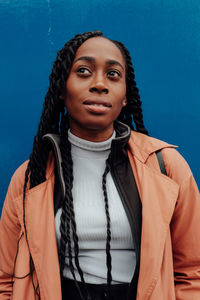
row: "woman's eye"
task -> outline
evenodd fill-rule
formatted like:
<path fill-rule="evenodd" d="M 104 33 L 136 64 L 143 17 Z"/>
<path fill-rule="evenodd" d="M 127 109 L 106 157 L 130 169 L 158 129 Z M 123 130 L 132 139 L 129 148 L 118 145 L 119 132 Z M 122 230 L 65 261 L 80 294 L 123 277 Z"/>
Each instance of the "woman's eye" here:
<path fill-rule="evenodd" d="M 112 70 L 108 72 L 108 76 L 116 78 L 121 77 L 121 76 L 120 72 L 113 70 Z"/>
<path fill-rule="evenodd" d="M 84 67 L 79 67 L 81 68 L 78 68 L 77 72 L 82 74 L 87 75 L 91 74 L 91 71 L 88 69 Z"/>

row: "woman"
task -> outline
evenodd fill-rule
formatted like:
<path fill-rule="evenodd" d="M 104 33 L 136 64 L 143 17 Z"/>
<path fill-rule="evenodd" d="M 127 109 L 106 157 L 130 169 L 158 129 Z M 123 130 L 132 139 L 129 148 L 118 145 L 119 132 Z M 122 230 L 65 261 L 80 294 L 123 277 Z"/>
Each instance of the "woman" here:
<path fill-rule="evenodd" d="M 110 299 L 193 300 L 200 299 L 200 208 L 199 193 L 191 172 L 187 164 L 173 146 L 153 138 L 149 137 L 143 123 L 141 103 L 134 77 L 134 72 L 128 50 L 119 42 L 110 40 L 102 36 L 100 31 L 78 34 L 59 51 L 50 76 L 50 85 L 47 93 L 39 126 L 29 161 L 23 164 L 15 173 L 11 181 L 3 208 L 0 227 L 0 299 L 27 300 L 37 299 L 46 300 Z M 163 159 L 167 175 L 162 174 L 159 165 Z M 134 131 L 132 120 L 136 126 Z"/>

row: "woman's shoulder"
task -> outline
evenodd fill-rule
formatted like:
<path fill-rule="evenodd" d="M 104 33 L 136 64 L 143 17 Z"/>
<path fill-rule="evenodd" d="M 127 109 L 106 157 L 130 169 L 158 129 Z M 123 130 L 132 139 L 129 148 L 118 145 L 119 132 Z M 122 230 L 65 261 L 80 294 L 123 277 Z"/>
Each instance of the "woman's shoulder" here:
<path fill-rule="evenodd" d="M 12 177 L 9 185 L 8 192 L 12 194 L 12 198 L 16 198 L 22 195 L 23 193 L 24 186 L 25 180 L 25 176 L 26 170 L 28 166 L 29 160 L 27 160 L 19 166 L 15 171 Z M 54 159 L 52 154 L 50 151 L 49 158 L 47 163 L 46 174 L 46 178 L 47 180 L 52 177 L 52 176 L 54 173 Z M 29 189 L 29 182 L 27 186 Z"/>
<path fill-rule="evenodd" d="M 182 185 L 193 176 L 192 172 L 186 160 L 185 159 L 176 149 L 172 148 L 167 148 L 162 149 L 162 155 L 166 170 L 167 174 L 167 176 L 174 180 L 176 182 Z"/>
<path fill-rule="evenodd" d="M 10 194 L 12 194 L 12 198 L 16 198 L 22 194 L 23 192 L 24 183 L 25 179 L 25 174 L 28 164 L 29 161 L 27 160 L 18 167 L 15 171 L 12 177 L 9 185 L 8 192 Z"/>
<path fill-rule="evenodd" d="M 10 182 L 6 196 L 3 207 L 2 214 L 2 216 L 4 215 L 8 214 L 13 216 L 16 217 L 16 204 L 15 206 L 16 201 L 23 193 L 24 182 L 25 178 L 25 174 L 28 163 L 28 161 L 25 161 L 24 163 L 17 168 L 12 177 L 10 181 Z M 2 219 L 3 218 L 1 216 L 1 221 Z M 6 213 L 3 214 L 3 211 L 4 212 Z"/>
<path fill-rule="evenodd" d="M 130 143 L 131 149 L 133 153 L 136 153 L 136 156 L 140 156 L 143 157 L 143 162 L 150 166 L 153 165 L 155 166 L 155 162 L 157 162 L 156 152 L 161 151 L 164 164 L 167 174 L 167 176 L 173 180 L 180 185 L 181 184 L 192 176 L 191 170 L 188 164 L 181 154 L 176 149 L 178 146 L 173 145 L 159 139 L 152 137 L 133 131 L 131 134 Z"/>
<path fill-rule="evenodd" d="M 177 148 L 178 146 L 170 144 L 166 142 L 156 138 L 138 132 L 132 131 L 131 132 L 129 143 L 131 145 L 134 147 L 137 147 L 141 149 L 141 151 L 145 152 L 150 155 L 152 153 L 165 148 Z"/>

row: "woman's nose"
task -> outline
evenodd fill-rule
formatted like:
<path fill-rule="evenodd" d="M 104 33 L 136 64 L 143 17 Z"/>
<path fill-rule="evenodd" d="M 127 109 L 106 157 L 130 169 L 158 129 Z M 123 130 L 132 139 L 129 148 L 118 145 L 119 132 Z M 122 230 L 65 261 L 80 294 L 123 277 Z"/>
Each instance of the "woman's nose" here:
<path fill-rule="evenodd" d="M 91 83 L 90 90 L 89 88 L 90 92 L 92 92 L 103 93 L 108 94 L 109 90 L 106 83 L 106 80 L 103 75 L 98 75 L 94 77 L 92 82 Z"/>

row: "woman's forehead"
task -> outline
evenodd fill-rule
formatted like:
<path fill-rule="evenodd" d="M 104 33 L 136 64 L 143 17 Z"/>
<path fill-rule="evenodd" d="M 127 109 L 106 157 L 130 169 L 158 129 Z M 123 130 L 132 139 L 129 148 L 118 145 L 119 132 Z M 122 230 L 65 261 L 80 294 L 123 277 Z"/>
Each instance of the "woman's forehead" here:
<path fill-rule="evenodd" d="M 121 52 L 117 46 L 111 41 L 106 38 L 102 37 L 94 37 L 85 41 L 78 49 L 75 56 L 75 60 L 80 57 L 85 56 L 90 56 L 95 58 L 96 59 L 104 59 L 102 60 L 111 59 L 119 61 L 125 68 L 125 63 L 124 58 Z"/>

